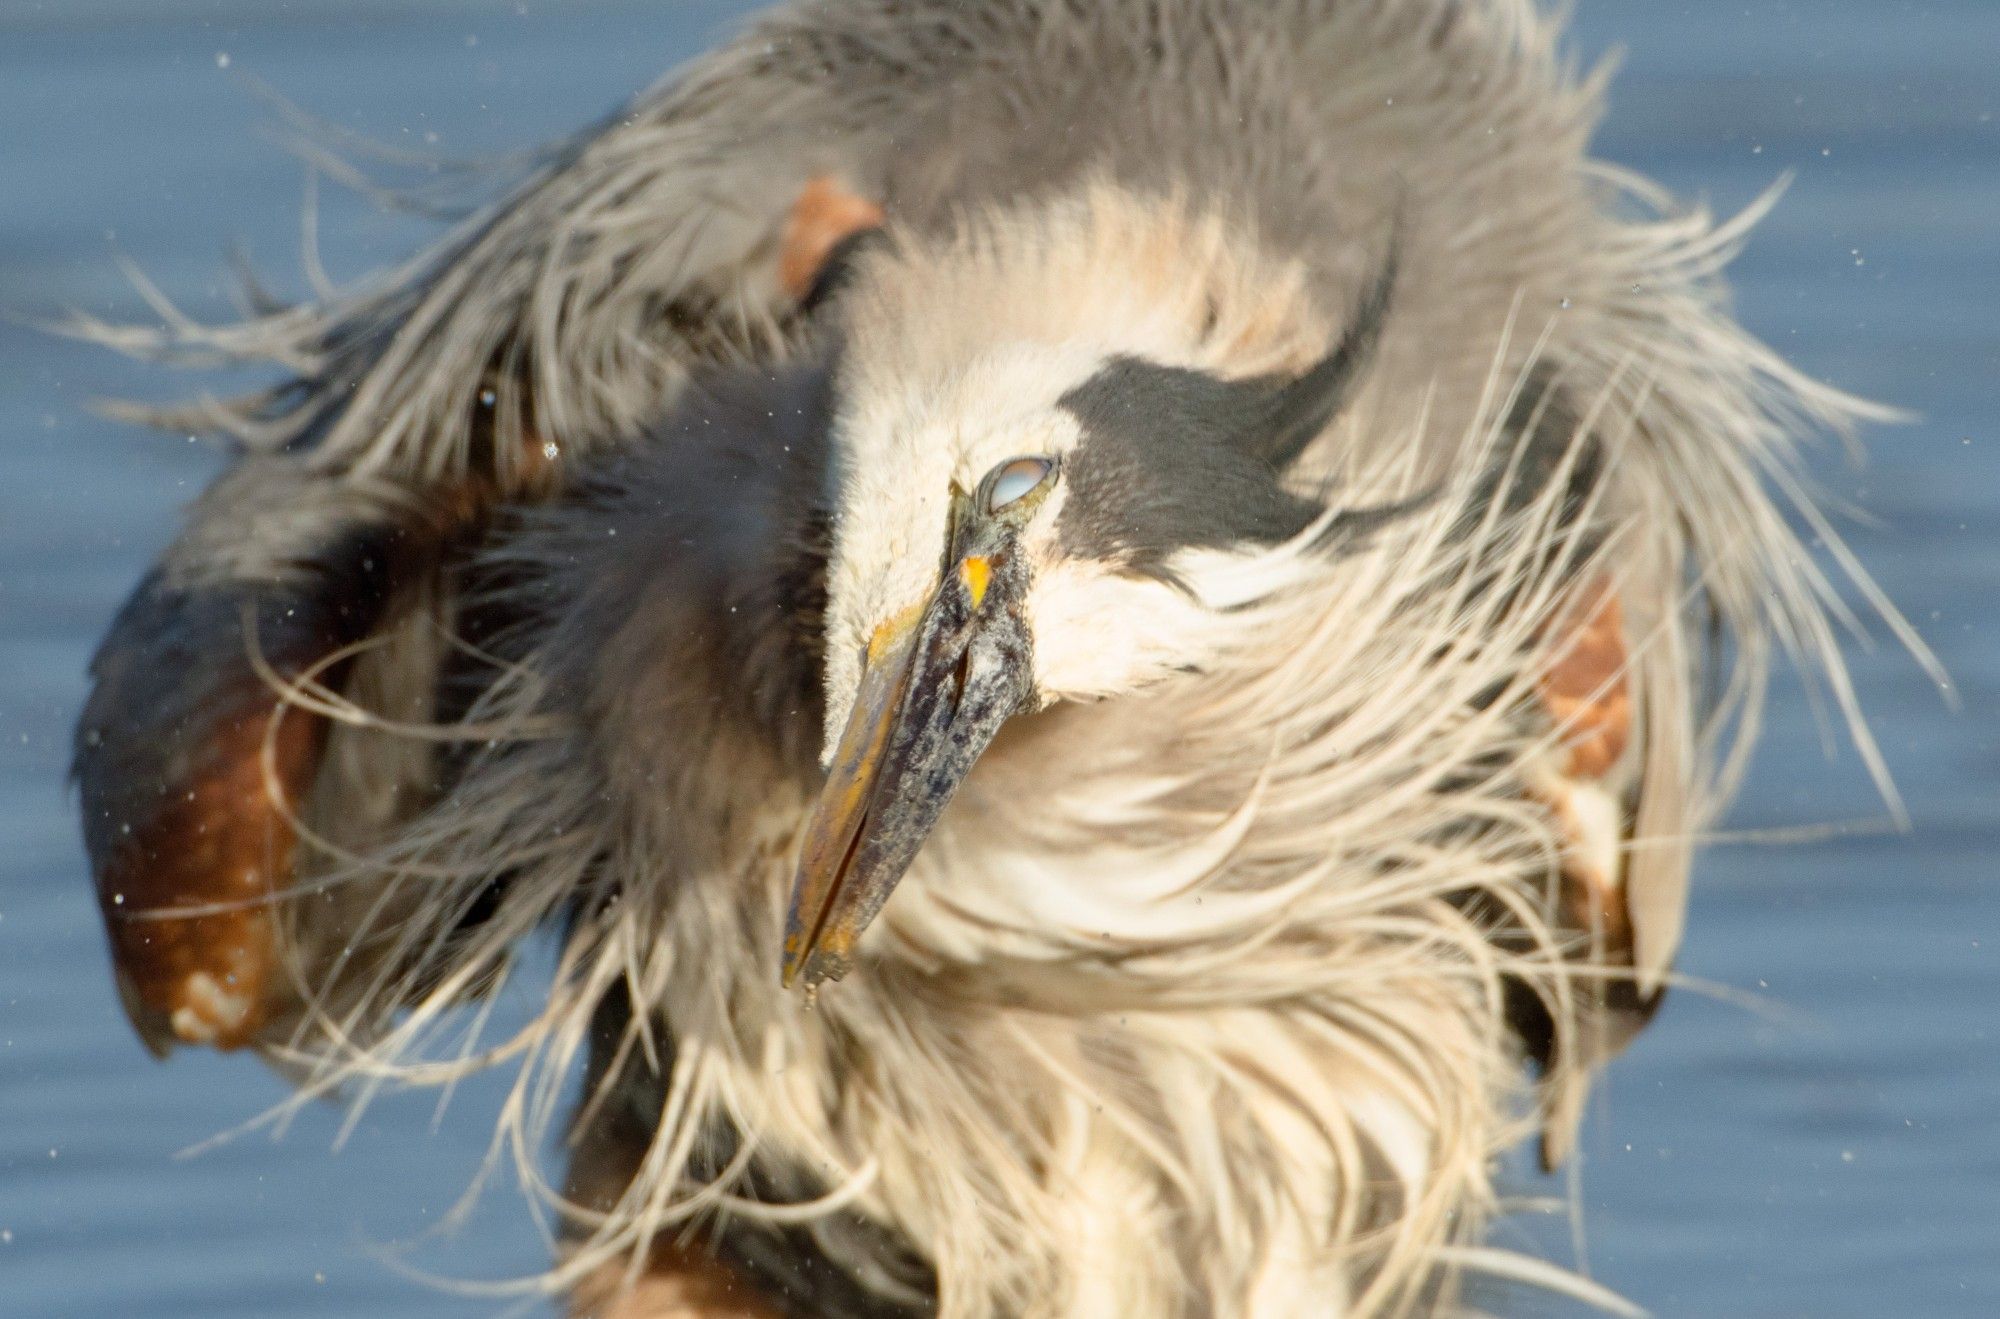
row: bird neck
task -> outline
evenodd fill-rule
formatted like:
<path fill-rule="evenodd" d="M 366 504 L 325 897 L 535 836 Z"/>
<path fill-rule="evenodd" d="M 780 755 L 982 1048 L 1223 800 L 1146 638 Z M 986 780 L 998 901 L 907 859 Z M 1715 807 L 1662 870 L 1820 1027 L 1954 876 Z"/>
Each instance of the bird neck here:
<path fill-rule="evenodd" d="M 1491 1201 L 1489 1154 L 1514 1140 L 1518 1075 L 1492 1020 L 1502 976 L 1486 930 L 1465 916 L 1458 893 L 1518 881 L 1528 825 L 1415 837 L 1411 805 L 1501 736 L 1468 699 L 1469 671 L 1424 684 L 1377 613 L 1415 607 L 1402 544 L 1271 604 L 1259 621 L 1261 663 L 1228 662 L 1125 701 L 1053 709 L 1022 723 L 993 747 L 882 918 L 852 973 L 811 1002 L 779 990 L 773 970 L 789 867 L 781 830 L 695 885 L 643 935 L 669 945 L 668 982 L 650 994 L 676 1047 L 658 1149 L 698 1149 L 697 1134 L 725 1123 L 774 1182 L 914 1242 L 935 1271 L 947 1313 L 1179 1313 L 1187 1295 L 1246 1299 L 1243 1314 L 1317 1314 L 1344 1291 L 1358 1307 L 1411 1299 L 1446 1245 L 1472 1232 Z M 652 1172 L 677 1200 L 716 1193 L 687 1162 Z M 1432 719 L 1426 762 L 1379 741 L 1420 715 Z M 1354 626 L 1329 638 L 1329 617 Z"/>

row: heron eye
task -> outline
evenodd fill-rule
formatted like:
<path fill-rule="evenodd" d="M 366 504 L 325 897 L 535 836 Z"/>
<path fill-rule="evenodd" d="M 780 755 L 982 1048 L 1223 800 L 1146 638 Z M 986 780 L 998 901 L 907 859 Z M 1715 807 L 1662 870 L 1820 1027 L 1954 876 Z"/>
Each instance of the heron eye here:
<path fill-rule="evenodd" d="M 1033 456 L 1009 460 L 993 470 L 986 480 L 986 508 L 989 513 L 997 513 L 1018 503 L 1044 486 L 1056 470 L 1056 461 L 1051 457 Z"/>

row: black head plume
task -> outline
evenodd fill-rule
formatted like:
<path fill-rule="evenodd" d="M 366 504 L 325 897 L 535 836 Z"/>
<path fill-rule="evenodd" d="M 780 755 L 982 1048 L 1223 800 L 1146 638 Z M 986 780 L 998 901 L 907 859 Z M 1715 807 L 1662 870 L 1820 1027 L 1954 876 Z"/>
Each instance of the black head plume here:
<path fill-rule="evenodd" d="M 1237 442 L 1280 472 L 1290 467 L 1349 402 L 1355 381 L 1377 346 L 1397 274 L 1398 258 L 1393 248 L 1342 335 L 1327 355 L 1303 374 L 1274 388 L 1261 407 L 1247 409 Z"/>
<path fill-rule="evenodd" d="M 1286 489 L 1284 474 L 1348 402 L 1356 379 L 1378 341 L 1396 272 L 1393 253 L 1371 286 L 1345 333 L 1324 358 L 1301 375 L 1223 379 L 1204 372 L 1127 357 L 1116 358 L 1061 400 L 1085 434 L 1065 469 L 1072 494 L 1060 524 L 1066 545 L 1077 554 L 1118 560 L 1140 571 L 1159 571 L 1172 553 L 1184 548 L 1286 540 L 1304 530 L 1325 511 L 1324 505 Z"/>
<path fill-rule="evenodd" d="M 890 239 L 880 226 L 861 229 L 843 238 L 832 249 L 819 269 L 799 305 L 799 315 L 810 318 L 852 283 L 856 266 L 867 253 L 884 249 L 890 245 Z"/>

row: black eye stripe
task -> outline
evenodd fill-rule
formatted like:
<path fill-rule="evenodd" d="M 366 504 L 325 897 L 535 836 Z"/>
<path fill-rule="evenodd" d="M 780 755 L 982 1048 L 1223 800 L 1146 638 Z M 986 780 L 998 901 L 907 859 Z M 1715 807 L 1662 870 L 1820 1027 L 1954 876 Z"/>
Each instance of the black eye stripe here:
<path fill-rule="evenodd" d="M 1399 262 L 1392 249 L 1357 308 L 1347 329 L 1319 362 L 1296 377 L 1273 375 L 1231 379 L 1127 356 L 1116 357 L 1058 401 L 1083 429 L 1082 441 L 1070 455 L 1066 502 L 1058 528 L 1072 553 L 1120 560 L 1143 571 L 1155 568 L 1178 549 L 1289 539 L 1326 510 L 1288 490 L 1283 477 L 1345 407 L 1380 338 Z"/>
<path fill-rule="evenodd" d="M 1120 357 L 1059 401 L 1082 428 L 1082 440 L 1069 458 L 1066 479 L 1070 493 L 1058 526 L 1067 549 L 1078 556 L 1119 561 L 1149 571 L 1182 549 L 1283 541 L 1303 530 L 1324 509 L 1287 491 L 1277 470 L 1242 439 L 1243 418 L 1261 416 L 1284 382 L 1270 377 L 1226 381 L 1201 372 Z"/>

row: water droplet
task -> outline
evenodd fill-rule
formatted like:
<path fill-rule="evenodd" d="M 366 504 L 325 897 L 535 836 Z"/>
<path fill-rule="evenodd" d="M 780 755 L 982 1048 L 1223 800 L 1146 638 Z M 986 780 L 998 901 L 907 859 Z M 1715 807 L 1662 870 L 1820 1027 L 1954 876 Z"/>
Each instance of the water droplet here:
<path fill-rule="evenodd" d="M 481 405 L 488 408 L 494 407 L 497 401 L 497 396 L 494 390 L 489 388 L 481 390 L 478 397 Z"/>
<path fill-rule="evenodd" d="M 541 450 L 544 459 L 553 462 L 560 456 L 560 449 L 556 442 L 550 440 L 543 443 Z"/>
<path fill-rule="evenodd" d="M 1574 306 L 1572 299 L 1565 297 L 1560 300 L 1560 308 L 1566 310 L 1570 309 Z"/>

